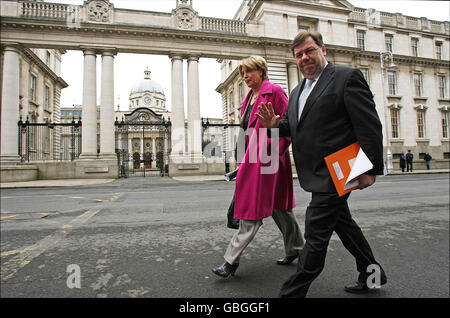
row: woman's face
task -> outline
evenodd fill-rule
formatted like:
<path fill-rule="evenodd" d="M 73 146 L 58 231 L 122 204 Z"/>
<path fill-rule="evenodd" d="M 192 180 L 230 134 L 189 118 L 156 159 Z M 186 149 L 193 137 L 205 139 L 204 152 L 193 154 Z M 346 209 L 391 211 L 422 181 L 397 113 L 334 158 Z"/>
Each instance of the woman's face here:
<path fill-rule="evenodd" d="M 262 70 L 248 70 L 244 65 L 241 70 L 242 72 L 242 76 L 244 81 L 248 87 L 254 90 L 258 90 L 261 85 L 263 80 L 262 75 Z"/>

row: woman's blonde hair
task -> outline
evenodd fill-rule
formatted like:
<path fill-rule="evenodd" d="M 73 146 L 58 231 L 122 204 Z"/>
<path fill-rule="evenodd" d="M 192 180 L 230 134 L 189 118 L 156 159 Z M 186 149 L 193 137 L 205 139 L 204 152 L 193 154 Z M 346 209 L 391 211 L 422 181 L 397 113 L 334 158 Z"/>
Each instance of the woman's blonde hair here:
<path fill-rule="evenodd" d="M 249 57 L 242 60 L 240 65 L 239 66 L 239 72 L 241 76 L 242 77 L 243 77 L 243 73 L 242 69 L 244 66 L 247 70 L 251 71 L 260 70 L 262 71 L 262 76 L 263 80 L 268 80 L 268 66 L 266 61 L 263 57 L 255 55 Z"/>

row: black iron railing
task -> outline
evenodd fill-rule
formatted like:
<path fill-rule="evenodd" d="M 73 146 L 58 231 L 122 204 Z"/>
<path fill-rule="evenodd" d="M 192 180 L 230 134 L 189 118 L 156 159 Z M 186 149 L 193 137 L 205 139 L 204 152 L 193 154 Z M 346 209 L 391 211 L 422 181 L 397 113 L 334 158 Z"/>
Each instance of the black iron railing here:
<path fill-rule="evenodd" d="M 27 119 L 24 123 L 21 119 L 18 123 L 18 151 L 22 162 L 43 161 L 72 161 L 78 158 L 81 152 L 81 121 L 73 119 L 71 123 L 32 123 Z"/>

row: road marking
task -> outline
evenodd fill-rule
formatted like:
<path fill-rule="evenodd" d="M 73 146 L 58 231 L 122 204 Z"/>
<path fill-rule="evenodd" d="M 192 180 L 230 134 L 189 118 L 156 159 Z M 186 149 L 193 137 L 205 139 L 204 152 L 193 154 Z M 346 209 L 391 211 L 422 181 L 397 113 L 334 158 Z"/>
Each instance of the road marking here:
<path fill-rule="evenodd" d="M 2 217 L 0 215 L 0 222 L 7 221 L 11 221 L 13 220 L 8 220 L 15 217 L 19 215 L 20 214 L 13 214 L 15 215 L 10 215 Z"/>
<path fill-rule="evenodd" d="M 13 250 L 0 253 L 2 258 L 11 255 L 18 254 L 4 263 L 1 267 L 1 271 L 0 275 L 2 281 L 6 281 L 17 273 L 22 268 L 29 264 L 34 259 L 47 250 L 54 247 L 71 231 L 75 228 L 80 226 L 98 213 L 101 209 L 96 210 L 89 210 L 78 216 L 67 224 L 62 225 L 60 230 L 53 234 L 47 236 L 31 246 L 28 246 L 20 250 Z"/>

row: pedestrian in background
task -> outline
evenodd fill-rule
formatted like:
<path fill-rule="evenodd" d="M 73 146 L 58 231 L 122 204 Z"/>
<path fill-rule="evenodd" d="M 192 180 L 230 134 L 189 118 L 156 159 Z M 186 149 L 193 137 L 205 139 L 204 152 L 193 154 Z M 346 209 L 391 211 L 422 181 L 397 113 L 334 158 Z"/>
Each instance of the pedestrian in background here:
<path fill-rule="evenodd" d="M 427 151 L 424 158 L 424 159 L 426 163 L 427 170 L 430 170 L 430 164 L 432 157 Z"/>
<path fill-rule="evenodd" d="M 408 150 L 408 154 L 407 152 L 406 156 L 407 172 L 412 172 L 413 170 L 413 159 L 414 157 L 412 153 L 411 154 L 411 150 Z"/>
<path fill-rule="evenodd" d="M 406 167 L 406 159 L 405 152 L 403 151 L 401 156 L 400 157 L 400 167 L 402 172 L 404 172 Z"/>

